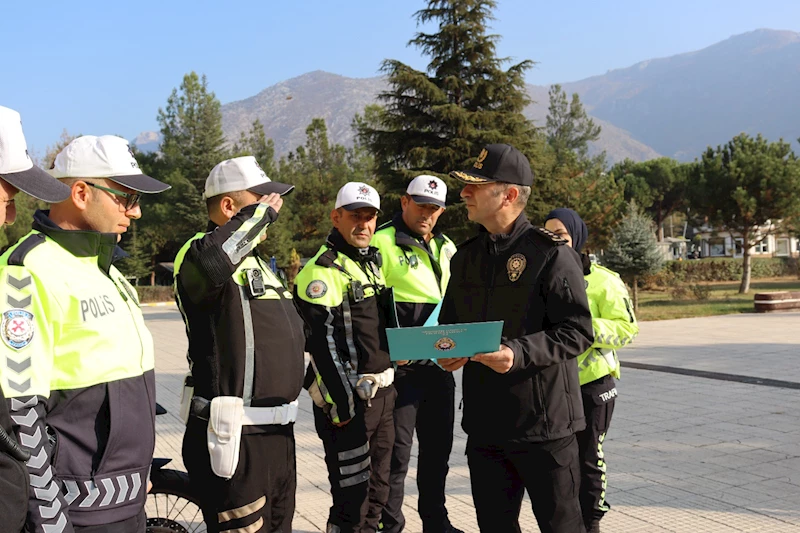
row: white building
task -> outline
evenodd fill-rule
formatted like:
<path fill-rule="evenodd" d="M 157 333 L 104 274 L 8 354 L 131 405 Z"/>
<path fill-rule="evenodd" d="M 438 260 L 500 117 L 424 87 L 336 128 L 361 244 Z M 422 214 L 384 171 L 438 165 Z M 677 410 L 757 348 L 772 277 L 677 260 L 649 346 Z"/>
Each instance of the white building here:
<path fill-rule="evenodd" d="M 704 228 L 695 237 L 695 243 L 700 242 L 701 257 L 732 257 L 741 258 L 743 254 L 742 238 L 738 234 L 725 231 L 713 232 Z M 758 244 L 751 248 L 751 257 L 800 257 L 800 239 L 785 233 L 770 234 Z"/>

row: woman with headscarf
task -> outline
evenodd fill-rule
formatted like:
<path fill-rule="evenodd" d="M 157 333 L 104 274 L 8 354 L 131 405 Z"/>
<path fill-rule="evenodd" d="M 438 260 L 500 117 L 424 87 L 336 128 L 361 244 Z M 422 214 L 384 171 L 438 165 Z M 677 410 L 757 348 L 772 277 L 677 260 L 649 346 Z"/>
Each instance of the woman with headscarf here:
<path fill-rule="evenodd" d="M 588 229 L 578 214 L 571 209 L 560 208 L 552 211 L 546 217 L 545 228 L 565 239 L 581 256 L 595 339 L 593 346 L 578 358 L 579 377 L 586 421 L 586 428 L 577 434 L 580 451 L 581 469 L 580 501 L 584 520 L 588 533 L 600 533 L 599 522 L 611 506 L 605 501 L 607 481 L 605 457 L 602 447 L 611 420 L 617 393 L 615 381 L 620 375 L 616 350 L 632 342 L 638 332 L 638 327 L 626 286 L 618 274 L 602 266 L 592 263 L 582 250 L 588 238 Z"/>

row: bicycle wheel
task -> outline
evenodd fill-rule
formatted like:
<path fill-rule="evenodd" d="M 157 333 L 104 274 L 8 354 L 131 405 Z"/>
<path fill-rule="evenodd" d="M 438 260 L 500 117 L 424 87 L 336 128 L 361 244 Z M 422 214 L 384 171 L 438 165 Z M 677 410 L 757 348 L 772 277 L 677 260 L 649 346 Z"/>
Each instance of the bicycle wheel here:
<path fill-rule="evenodd" d="M 147 497 L 146 506 L 147 524 L 147 533 L 203 533 L 207 531 L 198 501 L 192 491 L 188 474 L 180 470 L 155 470 L 151 475 L 152 488 Z"/>

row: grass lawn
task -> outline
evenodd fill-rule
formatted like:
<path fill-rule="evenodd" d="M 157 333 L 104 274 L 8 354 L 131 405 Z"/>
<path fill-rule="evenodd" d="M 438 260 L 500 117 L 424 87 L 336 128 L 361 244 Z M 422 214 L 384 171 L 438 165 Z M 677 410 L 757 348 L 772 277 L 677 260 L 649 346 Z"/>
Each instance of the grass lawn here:
<path fill-rule="evenodd" d="M 710 299 L 703 301 L 697 300 L 692 295 L 691 291 L 685 299 L 673 300 L 669 291 L 639 291 L 639 310 L 636 317 L 641 321 L 671 319 L 754 312 L 753 298 L 755 293 L 788 290 L 800 291 L 800 280 L 789 278 L 780 278 L 768 280 L 758 280 L 751 282 L 750 293 L 745 295 L 738 294 L 739 282 L 711 283 L 707 284 L 711 287 Z"/>

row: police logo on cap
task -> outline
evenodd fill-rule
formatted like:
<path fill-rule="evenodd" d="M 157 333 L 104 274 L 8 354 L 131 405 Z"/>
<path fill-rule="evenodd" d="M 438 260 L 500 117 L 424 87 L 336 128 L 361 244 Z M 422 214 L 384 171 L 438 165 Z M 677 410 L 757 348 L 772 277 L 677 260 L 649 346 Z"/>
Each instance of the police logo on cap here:
<path fill-rule="evenodd" d="M 438 339 L 434 345 L 435 349 L 441 351 L 450 351 L 456 347 L 455 341 L 448 337 L 443 337 Z"/>
<path fill-rule="evenodd" d="M 509 280 L 513 282 L 517 281 L 527 266 L 527 261 L 524 255 L 517 253 L 512 255 L 507 262 L 507 269 Z"/>
<path fill-rule="evenodd" d="M 436 181 L 432 180 L 430 182 L 429 180 L 428 187 L 431 189 L 435 191 L 438 187 L 438 183 Z"/>
<path fill-rule="evenodd" d="M 33 314 L 25 310 L 19 309 L 11 309 L 4 312 L 0 324 L 0 335 L 7 346 L 19 350 L 29 345 L 33 338 L 34 332 Z"/>
<path fill-rule="evenodd" d="M 327 291 L 327 285 L 323 281 L 319 280 L 314 280 L 307 286 L 306 290 L 306 294 L 309 298 L 316 299 L 323 297 Z"/>

